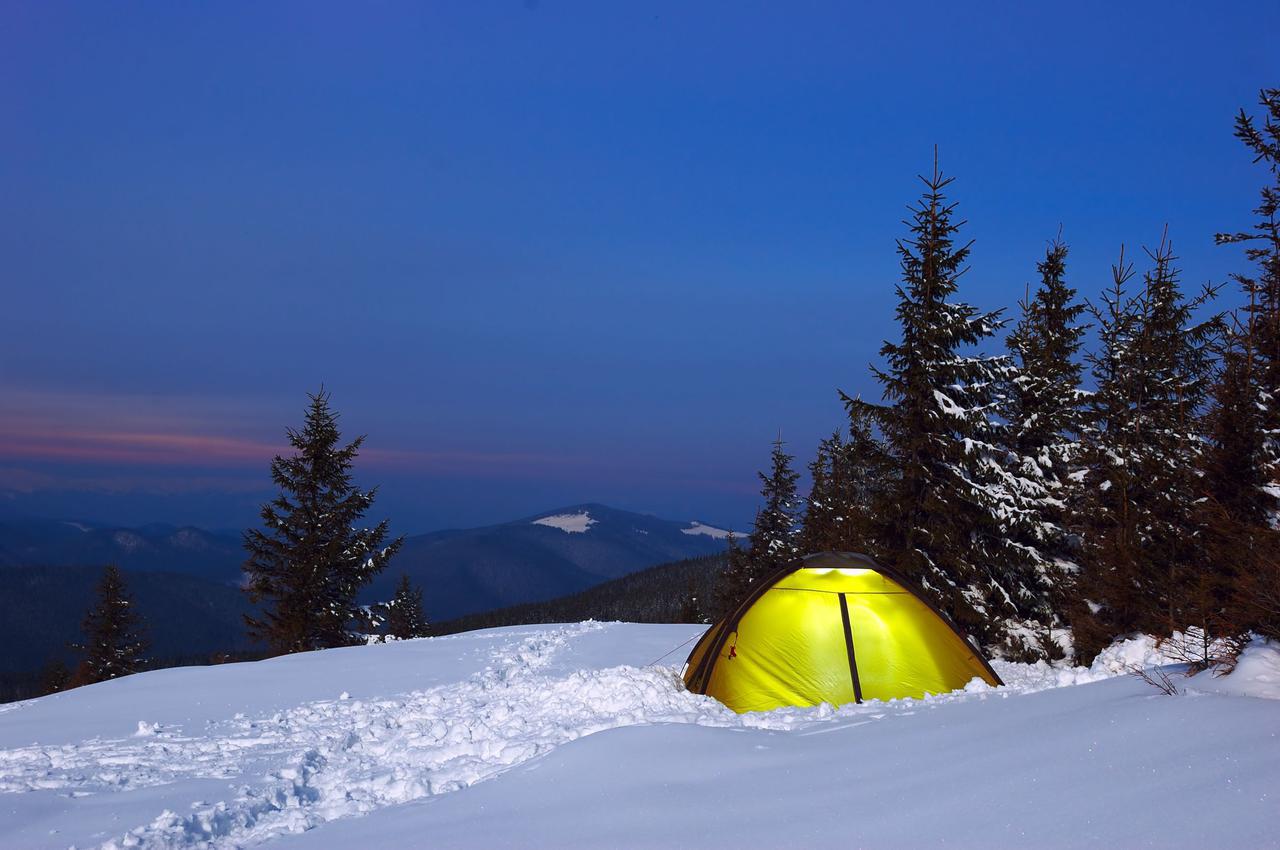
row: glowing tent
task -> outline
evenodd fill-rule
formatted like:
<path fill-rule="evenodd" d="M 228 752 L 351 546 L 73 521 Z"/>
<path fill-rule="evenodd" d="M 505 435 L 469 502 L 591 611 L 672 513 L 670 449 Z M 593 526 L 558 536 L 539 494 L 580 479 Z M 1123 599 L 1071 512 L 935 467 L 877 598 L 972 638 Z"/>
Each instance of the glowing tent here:
<path fill-rule="evenodd" d="M 689 691 L 713 696 L 737 712 L 833 703 L 920 696 L 962 688 L 975 677 L 993 686 L 1003 684 L 987 662 L 946 617 L 912 589 L 907 579 L 864 555 L 848 553 L 813 554 L 764 581 L 733 613 L 711 627 L 690 653 L 683 676 Z"/>

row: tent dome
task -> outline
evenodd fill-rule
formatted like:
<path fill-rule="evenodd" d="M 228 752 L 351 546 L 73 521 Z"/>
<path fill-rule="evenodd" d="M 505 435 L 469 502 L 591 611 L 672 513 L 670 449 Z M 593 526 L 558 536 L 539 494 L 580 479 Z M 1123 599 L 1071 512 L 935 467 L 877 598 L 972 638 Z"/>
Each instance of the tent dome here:
<path fill-rule="evenodd" d="M 712 696 L 739 712 L 828 703 L 836 705 L 870 699 L 917 697 L 959 689 L 976 677 L 992 686 L 1003 684 L 982 655 L 940 611 L 918 594 L 906 578 L 863 554 L 826 552 L 806 557 L 768 578 L 727 617 L 711 627 L 693 649 L 685 666 L 684 681 L 690 691 Z"/>

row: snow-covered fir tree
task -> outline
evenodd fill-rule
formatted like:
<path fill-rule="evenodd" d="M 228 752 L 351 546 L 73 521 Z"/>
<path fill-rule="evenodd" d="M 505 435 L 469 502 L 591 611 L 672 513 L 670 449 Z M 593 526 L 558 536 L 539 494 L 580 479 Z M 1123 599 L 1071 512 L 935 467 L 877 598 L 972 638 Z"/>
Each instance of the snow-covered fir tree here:
<path fill-rule="evenodd" d="M 850 433 L 847 439 L 838 431 L 819 442 L 815 458 L 809 466 L 812 485 L 805 506 L 800 541 L 802 551 L 807 554 L 824 551 L 851 551 L 874 555 L 878 554 L 878 525 L 874 506 L 879 492 L 887 486 L 889 472 L 883 447 L 875 438 L 865 417 L 851 417 Z"/>
<path fill-rule="evenodd" d="M 799 548 L 808 553 L 839 549 L 837 540 L 841 535 L 841 525 L 847 520 L 843 508 L 847 493 L 840 480 L 847 463 L 845 456 L 846 448 L 840 432 L 836 431 L 831 436 L 820 441 L 814 459 L 809 465 L 811 485 L 810 492 L 805 502 Z"/>
<path fill-rule="evenodd" d="M 1078 454 L 1079 438 L 1083 425 L 1082 365 L 1078 356 L 1086 326 L 1079 321 L 1085 306 L 1076 300 L 1076 290 L 1066 283 L 1067 245 L 1055 239 L 1037 265 L 1040 281 L 1035 293 L 1020 304 L 1021 316 L 1005 343 L 1017 363 L 1007 393 L 1005 446 L 1020 474 L 1034 485 L 1016 493 L 1023 508 L 1020 542 L 1032 548 L 1044 582 L 1050 590 L 1055 614 L 1062 613 L 1075 567 L 1066 514 L 1071 486 L 1070 469 Z"/>
<path fill-rule="evenodd" d="M 146 660 L 143 656 L 146 646 L 141 617 L 127 591 L 122 574 L 115 565 L 108 565 L 98 585 L 94 604 L 85 617 L 82 626 L 85 642 L 75 647 L 83 656 L 71 681 L 76 686 L 101 682 L 138 672 Z"/>
<path fill-rule="evenodd" d="M 1254 502 L 1251 509 L 1275 514 L 1280 498 L 1280 89 L 1264 89 L 1260 94 L 1260 103 L 1266 111 L 1260 125 L 1242 109 L 1236 120 L 1236 136 L 1243 141 L 1257 161 L 1268 169 L 1270 182 L 1262 188 L 1260 204 L 1254 209 L 1255 225 L 1248 231 L 1217 235 L 1218 244 L 1244 244 L 1246 257 L 1256 268 L 1253 274 L 1233 274 L 1244 295 L 1243 320 L 1237 334 L 1242 337 L 1239 354 L 1244 358 L 1242 380 L 1248 381 L 1255 394 L 1262 432 L 1262 450 L 1258 459 L 1261 472 L 1261 492 L 1250 491 L 1249 496 Z"/>
<path fill-rule="evenodd" d="M 797 491 L 798 475 L 792 468 L 792 456 L 786 453 L 784 442 L 779 438 L 773 443 L 769 473 L 759 472 L 763 505 L 758 511 L 745 550 L 730 536 L 725 566 L 717 580 L 715 592 L 717 618 L 725 616 L 754 590 L 759 581 L 800 556 L 800 527 Z"/>
<path fill-rule="evenodd" d="M 250 600 L 264 604 L 260 614 L 246 617 L 251 636 L 264 641 L 274 652 L 285 653 L 347 645 L 359 641 L 349 628 L 357 614 L 356 593 L 383 569 L 402 543 L 403 537 L 386 544 L 389 523 L 384 520 L 372 528 L 356 527 L 373 503 L 376 490 L 362 491 L 353 484 L 351 470 L 364 438 L 359 437 L 342 447 L 337 414 L 330 408 L 328 395 L 323 390 L 311 396 L 303 429 L 286 431 L 295 455 L 274 458 L 270 471 L 280 494 L 260 510 L 264 528 L 245 532 L 245 545 L 250 555 L 243 568 Z"/>
<path fill-rule="evenodd" d="M 1101 349 L 1089 357 L 1097 387 L 1090 401 L 1082 458 L 1080 520 L 1084 535 L 1079 605 L 1073 616 L 1078 658 L 1086 662 L 1114 637 L 1136 630 L 1165 635 L 1188 625 L 1182 600 L 1203 577 L 1196 573 L 1205 567 L 1197 506 L 1201 489 L 1198 473 L 1202 446 L 1201 417 L 1212 373 L 1214 339 L 1221 325 L 1218 316 L 1197 320 L 1197 313 L 1214 295 L 1209 287 L 1194 299 L 1183 296 L 1170 243 L 1163 237 L 1137 294 L 1126 291 L 1134 270 L 1122 257 L 1113 270 L 1113 286 L 1090 311 L 1098 324 Z"/>
<path fill-rule="evenodd" d="M 761 572 L 770 572 L 791 562 L 801 554 L 799 543 L 799 502 L 797 492 L 798 474 L 792 467 L 793 457 L 785 451 L 785 444 L 779 436 L 772 445 L 769 473 L 760 472 L 762 506 L 756 516 L 749 540 L 752 559 Z"/>
<path fill-rule="evenodd" d="M 407 574 L 402 574 L 393 597 L 387 607 L 386 622 L 389 635 L 402 639 L 409 639 L 429 636 L 429 629 L 423 606 L 423 593 L 421 588 L 413 585 Z"/>
<path fill-rule="evenodd" d="M 1236 627 L 1280 640 L 1280 89 L 1263 89 L 1259 100 L 1265 111 L 1260 125 L 1242 109 L 1236 120 L 1236 135 L 1269 173 L 1251 230 L 1216 236 L 1219 244 L 1242 244 L 1255 271 L 1232 275 L 1239 285 L 1245 302 L 1231 328 L 1221 373 L 1214 390 L 1214 406 L 1209 422 L 1204 474 L 1211 563 L 1229 579 L 1232 589 L 1231 609 Z"/>
<path fill-rule="evenodd" d="M 1028 517 L 1020 493 L 1038 487 L 1013 466 L 1002 446 L 1001 391 L 1012 375 L 1013 364 L 1007 356 L 980 356 L 967 350 L 989 339 L 1003 326 L 998 312 L 983 312 L 968 304 L 953 301 L 971 246 L 955 243 L 960 224 L 944 192 L 952 180 L 943 177 L 936 164 L 909 222 L 910 237 L 898 243 L 902 280 L 897 287 L 900 339 L 881 347 L 886 366 L 874 370 L 888 404 L 877 405 L 845 396 L 850 415 L 865 416 L 876 424 L 894 468 L 891 484 L 881 495 L 876 513 L 886 521 L 880 545 L 882 556 L 919 582 L 951 617 L 988 647 L 997 648 L 1006 640 L 1005 621 L 1045 621 L 1051 614 L 1036 550 L 1019 543 L 1017 525 Z"/>

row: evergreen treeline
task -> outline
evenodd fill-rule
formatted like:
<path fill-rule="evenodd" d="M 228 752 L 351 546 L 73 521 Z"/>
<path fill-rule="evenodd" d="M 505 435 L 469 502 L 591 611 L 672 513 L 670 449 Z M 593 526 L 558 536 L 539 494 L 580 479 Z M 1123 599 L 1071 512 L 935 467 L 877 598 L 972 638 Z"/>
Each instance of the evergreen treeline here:
<path fill-rule="evenodd" d="M 817 445 L 807 501 L 797 505 L 792 458 L 775 442 L 770 473 L 762 473 L 764 504 L 746 548 L 732 546 L 716 590 L 716 613 L 721 616 L 749 594 L 755 582 L 806 552 L 860 550 L 895 565 L 933 596 L 935 603 L 991 652 L 1018 660 L 1059 657 L 1069 646 L 1085 664 L 1114 638 L 1133 632 L 1198 635 L 1187 659 L 1206 664 L 1249 632 L 1280 638 L 1280 159 L 1280 90 L 1263 90 L 1261 122 L 1241 111 L 1235 133 L 1270 173 L 1251 229 L 1217 236 L 1219 244 L 1243 244 L 1252 272 L 1234 275 L 1245 303 L 1239 310 L 1214 313 L 1217 285 L 1187 295 L 1166 233 L 1136 267 L 1122 255 L 1099 299 L 1080 300 L 1068 274 L 1068 246 L 1055 238 L 1036 265 L 1037 287 L 1024 298 L 1012 328 L 1000 311 L 982 312 L 958 297 L 972 246 L 961 235 L 963 223 L 936 160 L 898 246 L 897 338 L 885 342 L 871 373 L 882 389 L 881 404 L 841 394 L 850 424 Z M 1003 335 L 1004 353 L 990 353 Z"/>

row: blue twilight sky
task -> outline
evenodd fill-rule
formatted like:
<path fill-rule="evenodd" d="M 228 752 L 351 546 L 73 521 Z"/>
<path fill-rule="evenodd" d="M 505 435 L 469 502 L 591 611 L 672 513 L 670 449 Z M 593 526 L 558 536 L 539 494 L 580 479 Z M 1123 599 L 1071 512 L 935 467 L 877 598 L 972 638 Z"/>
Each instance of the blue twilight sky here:
<path fill-rule="evenodd" d="M 875 393 L 866 368 L 891 327 L 896 236 L 936 143 L 976 245 L 963 296 L 984 306 L 1014 305 L 1058 226 L 1072 247 L 1070 278 L 1085 296 L 1097 293 L 1119 248 L 1154 243 L 1167 223 L 1190 286 L 1243 268 L 1239 249 L 1213 247 L 1213 232 L 1246 226 L 1263 176 L 1231 134 L 1234 112 L 1280 81 L 1280 4 L 861 4 L 830 2 L 596 2 L 493 0 L 453 3 L 75 3 L 2 0 L 0 23 L 0 504 L 8 510 L 120 522 L 160 520 L 232 527 L 251 520 L 284 426 L 298 423 L 307 391 L 326 383 L 349 431 L 370 436 L 359 477 L 384 488 L 379 508 L 403 532 L 496 521 L 583 500 L 742 527 L 751 520 L 758 469 L 779 430 L 803 460 L 844 415 L 835 390 Z"/>

